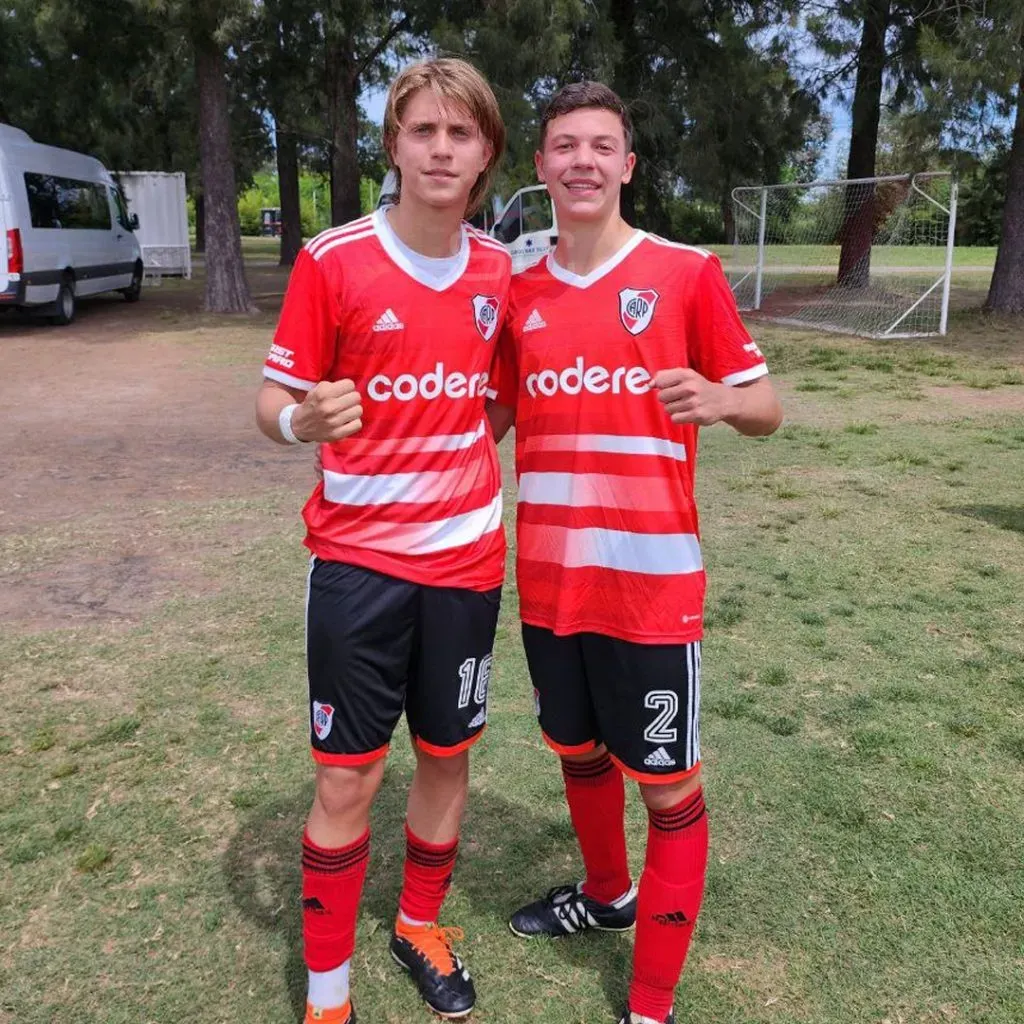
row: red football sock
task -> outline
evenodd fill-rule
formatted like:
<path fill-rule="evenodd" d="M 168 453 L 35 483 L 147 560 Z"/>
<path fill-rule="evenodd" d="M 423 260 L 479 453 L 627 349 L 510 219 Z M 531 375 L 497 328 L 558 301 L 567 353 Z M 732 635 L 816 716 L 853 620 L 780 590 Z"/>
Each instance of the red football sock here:
<path fill-rule="evenodd" d="M 403 887 L 398 908 L 408 919 L 424 922 L 436 922 L 443 902 L 449 889 L 458 849 L 458 836 L 451 843 L 439 845 L 426 842 L 415 835 L 406 823 L 407 845 Z"/>
<path fill-rule="evenodd" d="M 603 903 L 610 903 L 628 891 L 631 886 L 624 827 L 625 792 L 622 774 L 613 764 L 608 754 L 604 753 L 596 759 L 585 761 L 563 758 L 561 762 L 567 801 L 583 858 L 586 875 L 583 890 L 591 898 Z"/>
<path fill-rule="evenodd" d="M 703 896 L 708 850 L 708 826 L 702 790 L 697 790 L 674 807 L 663 811 L 649 810 L 648 841 L 645 864 L 639 887 L 632 983 L 629 992 L 629 1007 L 632 1012 L 660 1021 L 664 1021 L 672 1007 L 675 987 L 682 971 Z"/>
<path fill-rule="evenodd" d="M 319 972 L 330 971 L 340 966 L 351 957 L 354 950 L 357 914 L 368 862 L 370 835 L 368 831 L 352 844 L 336 849 L 325 849 L 312 842 L 307 832 L 303 835 L 302 886 L 304 956 L 308 969 Z"/>

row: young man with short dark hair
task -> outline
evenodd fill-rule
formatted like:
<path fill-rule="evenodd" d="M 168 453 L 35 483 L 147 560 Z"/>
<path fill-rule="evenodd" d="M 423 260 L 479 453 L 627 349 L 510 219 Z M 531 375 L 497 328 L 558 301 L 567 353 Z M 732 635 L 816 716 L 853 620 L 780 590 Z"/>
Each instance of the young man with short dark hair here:
<path fill-rule="evenodd" d="M 554 201 L 559 234 L 556 250 L 514 277 L 499 355 L 497 403 L 489 410 L 498 437 L 515 421 L 518 484 L 517 569 L 523 636 L 544 739 L 561 757 L 567 799 L 587 874 L 581 883 L 560 886 L 513 914 L 509 927 L 519 936 L 566 936 L 590 928 L 618 931 L 637 925 L 633 972 L 622 1024 L 671 1023 L 674 993 L 703 897 L 708 835 L 700 769 L 699 720 L 702 621 L 705 581 L 693 491 L 698 427 L 725 422 L 744 435 L 767 435 L 778 427 L 782 414 L 761 353 L 744 328 L 717 258 L 704 250 L 674 243 L 633 228 L 619 215 L 620 192 L 635 168 L 630 117 L 621 99 L 603 85 L 587 82 L 565 87 L 553 98 L 543 117 L 536 169 Z M 630 879 L 625 840 L 623 773 L 638 781 L 650 817 L 645 863 L 638 887 Z"/>

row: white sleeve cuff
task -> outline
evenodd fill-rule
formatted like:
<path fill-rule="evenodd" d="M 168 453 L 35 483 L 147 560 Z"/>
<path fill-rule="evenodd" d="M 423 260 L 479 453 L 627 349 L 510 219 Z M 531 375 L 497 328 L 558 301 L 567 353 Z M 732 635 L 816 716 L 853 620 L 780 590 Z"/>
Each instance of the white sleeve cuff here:
<path fill-rule="evenodd" d="M 745 370 L 730 374 L 722 378 L 721 383 L 727 386 L 735 386 L 750 382 L 768 374 L 768 367 L 764 362 Z"/>
<path fill-rule="evenodd" d="M 315 387 L 316 382 L 309 381 L 298 378 L 278 370 L 264 366 L 263 370 L 263 374 L 265 378 L 273 380 L 293 388 L 309 391 Z"/>

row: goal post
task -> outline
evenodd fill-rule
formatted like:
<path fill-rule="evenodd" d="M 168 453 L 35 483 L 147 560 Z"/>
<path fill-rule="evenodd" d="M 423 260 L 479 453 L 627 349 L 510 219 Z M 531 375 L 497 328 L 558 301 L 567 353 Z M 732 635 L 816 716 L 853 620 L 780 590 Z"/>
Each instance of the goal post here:
<path fill-rule="evenodd" d="M 736 235 L 729 277 L 739 308 L 784 323 L 881 339 L 946 334 L 957 204 L 957 184 L 950 172 L 924 172 L 869 178 L 739 187 L 732 191 Z"/>

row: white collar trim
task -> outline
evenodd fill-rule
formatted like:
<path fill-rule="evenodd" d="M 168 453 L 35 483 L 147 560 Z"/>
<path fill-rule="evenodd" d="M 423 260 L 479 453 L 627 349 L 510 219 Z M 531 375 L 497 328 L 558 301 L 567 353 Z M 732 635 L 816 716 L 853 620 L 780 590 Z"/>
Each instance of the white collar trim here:
<path fill-rule="evenodd" d="M 386 219 L 386 207 L 376 209 L 373 215 L 373 226 L 379 241 L 387 254 L 396 264 L 411 277 L 424 286 L 438 292 L 446 290 L 459 280 L 468 266 L 470 250 L 468 233 L 464 221 L 460 226 L 461 243 L 455 264 L 451 273 L 441 280 L 434 280 L 423 277 L 396 244 L 396 235 Z"/>
<path fill-rule="evenodd" d="M 557 280 L 574 287 L 583 289 L 587 288 L 608 274 L 624 261 L 631 252 L 647 237 L 645 232 L 638 229 L 628 241 L 615 253 L 607 260 L 586 275 L 578 275 L 564 268 L 556 262 L 553 250 L 547 255 L 547 269 Z"/>

